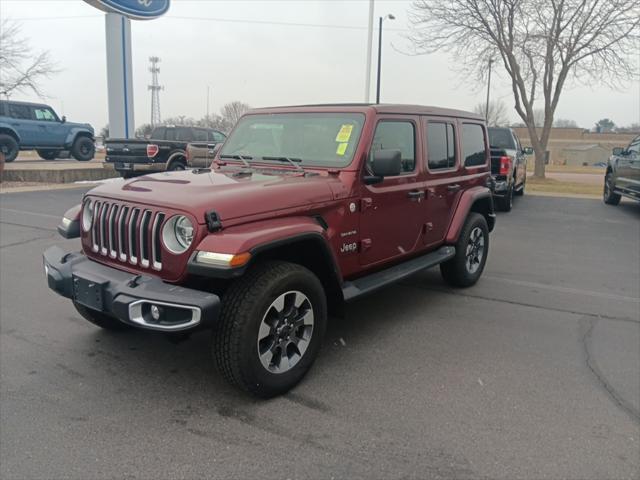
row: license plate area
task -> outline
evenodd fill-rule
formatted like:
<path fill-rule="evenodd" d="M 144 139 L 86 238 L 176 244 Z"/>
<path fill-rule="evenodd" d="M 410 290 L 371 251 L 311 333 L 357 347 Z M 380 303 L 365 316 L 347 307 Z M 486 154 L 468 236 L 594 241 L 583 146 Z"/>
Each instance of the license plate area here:
<path fill-rule="evenodd" d="M 121 170 L 132 170 L 133 168 L 133 164 L 131 163 L 116 162 L 116 169 Z"/>
<path fill-rule="evenodd" d="M 73 296 L 75 301 L 87 307 L 100 311 L 104 311 L 104 303 L 105 289 L 108 281 L 82 277 L 83 276 L 73 275 Z"/>

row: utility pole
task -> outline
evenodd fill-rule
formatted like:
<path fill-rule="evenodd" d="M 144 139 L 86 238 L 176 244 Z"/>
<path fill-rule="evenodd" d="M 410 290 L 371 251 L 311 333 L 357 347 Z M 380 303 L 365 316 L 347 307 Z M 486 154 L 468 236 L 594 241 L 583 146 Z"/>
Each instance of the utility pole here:
<path fill-rule="evenodd" d="M 209 106 L 210 98 L 210 88 L 211 87 L 207 86 L 207 90 L 206 109 L 206 115 L 207 121 L 209 120 L 210 110 Z"/>
<path fill-rule="evenodd" d="M 370 100 L 370 94 L 371 72 L 371 58 L 372 52 L 373 32 L 374 10 L 374 0 L 369 0 L 369 18 L 368 22 L 367 43 L 365 87 L 365 97 L 364 102 L 369 104 Z"/>
<path fill-rule="evenodd" d="M 151 92 L 151 126 L 154 127 L 161 123 L 161 115 L 160 108 L 159 91 L 164 89 L 164 87 L 159 85 L 158 80 L 159 67 L 157 66 L 160 61 L 160 57 L 155 56 L 148 58 L 152 66 L 148 69 L 152 74 L 152 84 L 147 87 Z"/>
<path fill-rule="evenodd" d="M 493 59 L 491 58 L 489 59 L 488 68 L 488 76 L 487 93 L 486 102 L 485 119 L 488 126 L 489 123 L 489 112 L 490 94 L 491 74 Z"/>

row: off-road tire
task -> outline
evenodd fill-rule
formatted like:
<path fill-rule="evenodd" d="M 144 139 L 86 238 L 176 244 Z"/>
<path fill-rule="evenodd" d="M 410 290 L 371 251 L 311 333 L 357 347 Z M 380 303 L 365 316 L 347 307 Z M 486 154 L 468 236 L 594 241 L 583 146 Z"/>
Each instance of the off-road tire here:
<path fill-rule="evenodd" d="M 84 306 L 76 302 L 73 302 L 74 307 L 83 318 L 97 326 L 106 330 L 115 331 L 122 331 L 131 329 L 132 327 L 123 323 L 117 319 L 103 313 Z"/>
<path fill-rule="evenodd" d="M 514 189 L 513 184 L 507 192 L 503 197 L 499 197 L 496 202 L 499 210 L 505 212 L 509 212 L 512 210 L 513 204 Z"/>
<path fill-rule="evenodd" d="M 456 250 L 456 254 L 452 259 L 440 264 L 441 273 L 445 281 L 449 284 L 456 287 L 468 287 L 474 285 L 478 280 L 482 274 L 488 256 L 489 248 L 489 233 L 486 218 L 482 215 L 472 211 L 468 216 L 455 246 Z M 484 240 L 484 247 L 483 254 L 477 269 L 475 272 L 470 272 L 467 266 L 467 248 L 470 243 L 470 238 L 472 233 L 477 227 L 481 230 Z"/>
<path fill-rule="evenodd" d="M 60 154 L 60 150 L 46 149 L 38 149 L 36 151 L 40 157 L 44 160 L 55 160 L 58 156 Z"/>
<path fill-rule="evenodd" d="M 520 189 L 514 192 L 515 195 L 518 196 L 522 196 L 525 194 L 526 182 L 526 175 L 525 177 L 522 184 L 522 185 Z"/>
<path fill-rule="evenodd" d="M 604 203 L 610 205 L 614 205 L 614 206 L 619 204 L 621 200 L 621 195 L 615 193 L 613 189 L 614 188 L 612 178 L 611 180 L 612 173 L 608 172 L 605 177 L 605 180 L 603 194 L 603 199 Z"/>
<path fill-rule="evenodd" d="M 0 134 L 0 151 L 4 152 L 5 156 L 5 162 L 9 163 L 13 161 L 17 158 L 19 151 L 19 146 L 15 138 L 10 135 L 6 134 Z"/>
<path fill-rule="evenodd" d="M 71 153 L 76 160 L 81 161 L 87 161 L 91 160 L 94 156 L 95 152 L 95 146 L 93 141 L 91 138 L 84 136 L 79 136 L 75 140 L 71 149 Z"/>
<path fill-rule="evenodd" d="M 167 171 L 182 171 L 186 169 L 186 165 L 185 161 L 181 160 L 172 160 L 167 169 Z"/>
<path fill-rule="evenodd" d="M 292 388 L 302 379 L 313 363 L 321 346 L 327 322 L 327 309 L 325 292 L 320 281 L 311 271 L 300 265 L 281 261 L 269 261 L 251 268 L 244 276 L 235 281 L 223 296 L 221 313 L 217 327 L 213 333 L 212 352 L 220 372 L 228 382 L 258 397 L 267 398 L 283 394 Z M 314 321 L 313 329 L 308 346 L 297 363 L 288 371 L 281 373 L 272 373 L 263 366 L 259 356 L 257 344 L 260 326 L 265 315 L 274 301 L 281 295 L 292 290 L 302 292 L 310 300 Z"/>

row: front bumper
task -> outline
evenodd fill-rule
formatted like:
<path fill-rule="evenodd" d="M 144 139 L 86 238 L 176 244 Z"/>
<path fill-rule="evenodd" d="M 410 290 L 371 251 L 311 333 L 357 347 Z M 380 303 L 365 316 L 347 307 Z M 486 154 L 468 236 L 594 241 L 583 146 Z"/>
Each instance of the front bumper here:
<path fill-rule="evenodd" d="M 89 259 L 81 253 L 66 253 L 58 247 L 53 246 L 46 250 L 43 255 L 45 273 L 49 287 L 57 293 L 87 307 L 118 319 L 124 323 L 141 328 L 167 332 L 183 331 L 192 329 L 212 327 L 217 320 L 220 308 L 220 298 L 215 294 L 168 284 L 155 277 L 131 274 L 98 263 Z M 155 304 L 154 310 L 158 318 L 154 318 L 151 310 Z"/>

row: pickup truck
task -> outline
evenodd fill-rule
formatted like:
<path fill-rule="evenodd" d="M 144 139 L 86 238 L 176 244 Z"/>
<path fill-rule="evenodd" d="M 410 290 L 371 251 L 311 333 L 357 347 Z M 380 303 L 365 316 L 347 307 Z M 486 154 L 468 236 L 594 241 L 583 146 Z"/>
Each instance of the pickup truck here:
<path fill-rule="evenodd" d="M 79 238 L 82 252 L 66 252 L 56 245 L 44 251 L 44 269 L 49 288 L 71 300 L 81 317 L 107 330 L 145 329 L 180 335 L 202 328 L 213 329 L 211 350 L 221 373 L 229 382 L 259 397 L 272 397 L 292 389 L 308 372 L 322 345 L 329 314 L 344 315 L 343 305 L 428 268 L 439 266 L 444 281 L 455 287 L 469 287 L 479 281 L 489 254 L 489 235 L 495 224 L 489 172 L 489 146 L 484 119 L 477 114 L 455 110 L 408 105 L 355 105 L 283 107 L 251 110 L 241 118 L 213 161 L 211 168 L 144 176 L 121 183 L 103 184 L 86 193 L 80 204 L 66 212 L 57 230 L 66 238 Z"/>
<path fill-rule="evenodd" d="M 526 155 L 532 154 L 533 150 L 529 147 L 523 148 L 517 135 L 513 129 L 506 128 L 489 127 L 489 138 L 491 149 L 491 173 L 493 180 L 492 190 L 497 208 L 508 213 L 512 208 L 514 195 L 524 195 L 526 183 L 526 172 L 527 160 Z"/>
<path fill-rule="evenodd" d="M 40 157 L 45 160 L 53 160 L 63 155 L 68 157 L 69 153 L 76 159 L 80 161 L 87 161 L 93 159 L 95 150 L 93 128 L 90 124 L 68 122 L 65 116 L 59 117 L 51 107 L 44 104 L 24 102 L 3 99 L 0 103 L 0 148 L 4 150 L 6 162 L 12 162 L 17 158 L 19 151 L 35 149 Z"/>
<path fill-rule="evenodd" d="M 186 156 L 187 166 L 190 168 L 203 168 L 210 167 L 217 151 L 222 145 L 222 143 L 215 143 L 204 142 L 200 143 L 188 143 L 186 150 Z"/>
<path fill-rule="evenodd" d="M 188 142 L 199 141 L 217 143 L 224 142 L 226 137 L 223 133 L 213 129 L 187 126 L 162 126 L 154 128 L 149 139 L 126 139 L 110 138 L 105 141 L 106 153 L 105 161 L 109 164 L 125 178 L 130 178 L 137 175 L 154 172 L 184 170 L 187 166 L 186 151 Z"/>
<path fill-rule="evenodd" d="M 613 205 L 618 205 L 623 196 L 633 200 L 640 200 L 640 136 L 637 136 L 626 148 L 618 147 L 614 148 L 612 154 L 607 163 L 604 185 L 603 199 L 606 204 Z"/>

